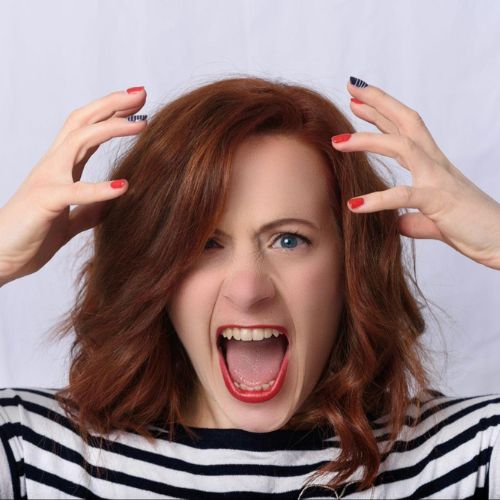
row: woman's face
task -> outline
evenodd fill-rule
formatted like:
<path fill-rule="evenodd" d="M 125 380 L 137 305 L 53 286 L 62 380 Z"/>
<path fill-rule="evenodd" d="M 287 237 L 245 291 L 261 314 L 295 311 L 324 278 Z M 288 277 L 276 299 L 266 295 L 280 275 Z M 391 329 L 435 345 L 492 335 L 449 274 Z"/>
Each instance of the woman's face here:
<path fill-rule="evenodd" d="M 237 150 L 232 168 L 228 204 L 215 234 L 207 243 L 204 255 L 183 279 L 167 308 L 171 321 L 196 371 L 198 383 L 191 407 L 186 409 L 186 423 L 191 426 L 213 428 L 237 428 L 253 432 L 268 432 L 285 426 L 314 388 L 329 357 L 335 337 L 343 304 L 343 267 L 342 247 L 329 204 L 324 160 L 316 150 L 294 138 L 282 136 L 249 137 Z M 256 329 L 251 340 L 242 340 L 249 329 L 243 327 L 264 325 L 276 330 L 279 326 L 284 336 L 266 338 L 270 330 Z M 240 340 L 217 337 L 223 325 L 240 325 Z M 284 218 L 299 218 L 311 223 L 289 222 L 262 229 L 265 225 Z M 297 232 L 307 239 L 291 234 Z"/>

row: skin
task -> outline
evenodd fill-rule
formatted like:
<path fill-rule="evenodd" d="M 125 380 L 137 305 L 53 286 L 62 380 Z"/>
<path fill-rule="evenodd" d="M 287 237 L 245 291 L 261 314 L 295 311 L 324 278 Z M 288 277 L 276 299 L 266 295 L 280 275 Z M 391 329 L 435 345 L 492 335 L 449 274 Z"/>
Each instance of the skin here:
<path fill-rule="evenodd" d="M 228 203 L 218 226 L 227 236 L 217 235 L 207 243 L 205 254 L 180 283 L 167 308 L 173 325 L 192 362 L 198 378 L 198 387 L 191 408 L 186 409 L 186 423 L 193 427 L 216 428 L 237 428 L 253 432 L 267 432 L 284 427 L 314 388 L 329 357 L 342 311 L 344 295 L 342 246 L 329 203 L 324 161 L 316 150 L 295 138 L 282 136 L 249 137 L 237 150 L 232 170 Z M 245 403 L 234 398 L 226 388 L 219 365 L 215 337 L 217 326 L 232 323 L 241 325 L 264 324 L 284 325 L 288 330 L 290 339 L 288 371 L 282 389 L 272 400 L 259 403 Z M 313 222 L 317 228 L 296 223 L 281 225 L 265 232 L 258 232 L 263 224 L 284 217 L 302 218 Z M 299 237 L 291 235 L 286 231 L 297 231 L 311 241 L 311 246 Z"/>

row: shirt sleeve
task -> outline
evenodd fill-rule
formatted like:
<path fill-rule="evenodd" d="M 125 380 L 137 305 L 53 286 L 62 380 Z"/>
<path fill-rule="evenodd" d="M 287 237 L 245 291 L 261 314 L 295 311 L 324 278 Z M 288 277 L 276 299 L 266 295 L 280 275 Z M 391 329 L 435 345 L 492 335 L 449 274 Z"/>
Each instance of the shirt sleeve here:
<path fill-rule="evenodd" d="M 15 392 L 9 389 L 0 389 L 0 498 L 18 498 L 22 495 L 21 491 L 20 472 L 23 467 L 22 446 L 20 442 L 21 438 L 19 434 L 20 423 L 11 417 L 11 414 L 18 411 L 15 399 Z"/>
<path fill-rule="evenodd" d="M 493 446 L 490 462 L 489 473 L 489 498 L 496 499 L 500 498 L 500 432 Z"/>
<path fill-rule="evenodd" d="M 12 479 L 10 462 L 9 457 L 9 450 L 6 445 L 4 437 L 0 427 L 0 435 L 1 439 L 0 450 L 0 498 L 14 498 L 12 483 Z"/>

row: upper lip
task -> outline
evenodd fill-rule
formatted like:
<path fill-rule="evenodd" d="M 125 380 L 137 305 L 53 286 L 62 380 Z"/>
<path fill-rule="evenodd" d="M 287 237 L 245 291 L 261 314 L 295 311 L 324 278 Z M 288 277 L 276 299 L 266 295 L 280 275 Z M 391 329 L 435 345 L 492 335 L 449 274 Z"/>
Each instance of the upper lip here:
<path fill-rule="evenodd" d="M 246 329 L 259 328 L 266 328 L 275 329 L 279 331 L 285 335 L 288 341 L 289 340 L 287 328 L 281 325 L 271 324 L 264 324 L 246 325 L 230 324 L 222 325 L 217 328 L 216 335 L 216 342 L 217 342 L 225 329 L 230 328 L 242 328 Z"/>

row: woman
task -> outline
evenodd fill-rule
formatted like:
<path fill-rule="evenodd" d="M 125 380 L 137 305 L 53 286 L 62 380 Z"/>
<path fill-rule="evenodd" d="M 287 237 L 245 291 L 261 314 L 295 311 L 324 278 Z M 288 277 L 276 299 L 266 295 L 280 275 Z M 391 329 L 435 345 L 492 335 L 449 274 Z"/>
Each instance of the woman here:
<path fill-rule="evenodd" d="M 431 389 L 420 335 L 425 331 L 418 286 L 403 264 L 401 236 L 438 239 L 482 265 L 500 270 L 500 205 L 465 178 L 440 151 L 418 114 L 381 90 L 351 76 L 352 112 L 381 129 L 382 134 L 356 132 L 335 105 L 312 89 L 256 78 L 234 78 L 211 83 L 181 96 L 161 109 L 149 123 L 124 119 L 142 108 L 147 96 L 142 86 L 115 92 L 71 113 L 51 148 L 0 212 L 0 278 L 3 284 L 40 269 L 68 239 L 95 226 L 94 253 L 83 268 L 75 307 L 54 331 L 61 337 L 75 331 L 69 382 L 65 389 L 2 389 L 2 494 L 35 496 L 215 498 L 225 493 L 229 498 L 299 498 L 342 495 L 346 498 L 466 497 L 500 494 L 500 401 L 497 395 L 451 398 Z M 110 182 L 90 184 L 79 181 L 85 164 L 99 145 L 112 137 L 141 134 L 128 153 L 114 167 Z M 366 151 L 393 157 L 412 174 L 413 185 L 389 188 L 368 161 Z M 417 208 L 419 212 L 398 214 L 398 208 Z"/>

